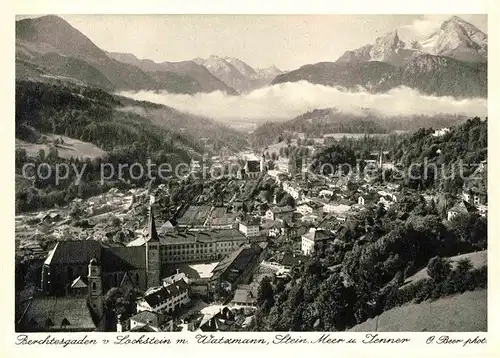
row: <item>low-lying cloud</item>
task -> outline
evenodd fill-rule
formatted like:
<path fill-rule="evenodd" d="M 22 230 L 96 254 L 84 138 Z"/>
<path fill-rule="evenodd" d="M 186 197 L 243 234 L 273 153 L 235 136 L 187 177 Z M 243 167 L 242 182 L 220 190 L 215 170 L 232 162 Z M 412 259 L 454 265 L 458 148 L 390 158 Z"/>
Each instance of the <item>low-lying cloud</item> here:
<path fill-rule="evenodd" d="M 374 94 L 361 89 L 355 92 L 301 81 L 270 86 L 255 90 L 249 93 L 236 96 L 232 96 L 219 91 L 208 93 L 200 93 L 192 95 L 148 91 L 132 92 L 123 92 L 119 94 L 133 99 L 152 102 L 172 107 L 180 111 L 221 120 L 247 120 L 255 122 L 265 119 L 290 119 L 309 111 L 322 108 L 336 108 L 341 111 L 359 116 L 367 111 L 386 117 L 420 115 L 428 115 L 447 114 L 483 117 L 487 115 L 487 99 L 474 98 L 468 99 L 456 99 L 452 97 L 437 97 L 424 95 L 416 90 L 405 87 L 395 88 L 384 94 Z"/>

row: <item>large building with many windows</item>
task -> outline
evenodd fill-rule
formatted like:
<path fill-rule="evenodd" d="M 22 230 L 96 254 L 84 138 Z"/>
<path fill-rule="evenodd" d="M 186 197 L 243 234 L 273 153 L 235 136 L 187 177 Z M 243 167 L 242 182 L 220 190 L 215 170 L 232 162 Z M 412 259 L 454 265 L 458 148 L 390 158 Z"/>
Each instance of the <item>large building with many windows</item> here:
<path fill-rule="evenodd" d="M 190 231 L 179 233 L 174 232 L 159 236 L 159 254 L 160 264 L 169 264 L 195 262 L 214 260 L 219 260 L 249 241 L 246 236 L 234 228 L 228 230 Z M 141 246 L 145 245 L 145 240 L 141 238 L 130 243 L 129 246 Z"/>

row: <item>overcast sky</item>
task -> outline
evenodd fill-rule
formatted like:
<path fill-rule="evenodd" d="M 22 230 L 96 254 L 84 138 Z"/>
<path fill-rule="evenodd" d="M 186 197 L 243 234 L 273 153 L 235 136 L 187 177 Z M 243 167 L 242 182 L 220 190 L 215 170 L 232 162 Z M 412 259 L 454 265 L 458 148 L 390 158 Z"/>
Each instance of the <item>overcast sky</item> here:
<path fill-rule="evenodd" d="M 157 62 L 189 60 L 198 57 L 207 57 L 212 54 L 239 58 L 254 67 L 267 67 L 273 64 L 282 69 L 291 70 L 308 63 L 336 60 L 344 51 L 374 42 L 376 38 L 396 28 L 403 40 L 421 39 L 428 36 L 439 27 L 440 23 L 452 15 L 282 15 L 114 15 L 62 15 L 70 24 L 82 32 L 101 48 L 107 51 L 132 53 L 139 58 L 148 58 Z M 487 15 L 457 15 L 473 24 L 487 34 Z"/>

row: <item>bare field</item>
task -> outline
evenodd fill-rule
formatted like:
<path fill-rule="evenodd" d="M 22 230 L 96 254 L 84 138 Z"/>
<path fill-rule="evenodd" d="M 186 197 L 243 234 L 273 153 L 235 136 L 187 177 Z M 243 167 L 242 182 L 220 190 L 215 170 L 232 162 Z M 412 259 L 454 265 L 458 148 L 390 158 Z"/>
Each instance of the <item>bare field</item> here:
<path fill-rule="evenodd" d="M 482 332 L 487 331 L 487 290 L 477 290 L 432 301 L 427 301 L 417 304 L 413 303 L 394 308 L 383 313 L 379 316 L 358 325 L 349 330 L 352 332 L 402 332 L 406 331 L 415 332 L 427 331 L 432 332 Z"/>
<path fill-rule="evenodd" d="M 107 152 L 91 143 L 85 142 L 69 137 L 57 135 L 46 135 L 46 137 L 49 141 L 53 141 L 59 138 L 63 140 L 64 143 L 55 145 L 58 152 L 58 156 L 62 158 L 91 158 L 91 159 L 104 156 Z M 50 144 L 44 144 L 30 143 L 17 139 L 15 143 L 16 148 L 22 148 L 26 150 L 28 156 L 33 157 L 37 155 L 41 148 L 44 150 L 46 154 L 49 152 Z"/>

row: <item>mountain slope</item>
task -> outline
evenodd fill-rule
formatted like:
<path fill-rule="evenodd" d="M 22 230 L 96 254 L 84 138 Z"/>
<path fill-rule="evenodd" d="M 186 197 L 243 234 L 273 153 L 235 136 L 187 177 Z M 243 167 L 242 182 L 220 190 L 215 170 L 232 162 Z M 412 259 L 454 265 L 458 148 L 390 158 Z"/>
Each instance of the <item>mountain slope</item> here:
<path fill-rule="evenodd" d="M 147 147 L 154 151 L 159 150 L 172 150 L 176 148 L 175 142 L 179 141 L 186 152 L 200 153 L 224 147 L 237 152 L 247 145 L 246 138 L 238 132 L 210 119 L 180 112 L 172 108 L 147 102 L 136 101 L 132 99 L 110 94 L 100 89 L 74 84 L 49 84 L 41 82 L 23 81 L 16 81 L 16 138 L 31 142 L 37 135 L 50 133 L 64 135 L 94 144 L 107 151 L 111 151 L 123 146 L 137 145 Z"/>
<path fill-rule="evenodd" d="M 156 74 L 150 75 L 133 64 L 121 62 L 109 57 L 106 52 L 102 50 L 83 34 L 61 18 L 57 16 L 50 15 L 37 18 L 20 20 L 16 22 L 16 62 L 19 67 L 16 71 L 18 78 L 44 80 L 50 78 L 57 77 L 60 81 L 81 83 L 81 82 L 111 90 L 165 90 L 176 93 L 193 93 L 198 91 L 193 79 L 185 78 L 182 74 L 170 73 L 160 75 Z"/>
<path fill-rule="evenodd" d="M 460 61 L 447 57 L 436 56 L 425 54 L 413 59 L 403 67 L 396 67 L 384 62 L 371 61 L 367 62 L 337 62 L 333 63 L 327 62 L 303 66 L 297 70 L 286 73 L 276 77 L 272 83 L 276 84 L 288 82 L 306 81 L 327 86 L 339 86 L 351 89 L 361 86 L 370 91 L 377 93 L 384 92 L 399 86 L 405 86 L 416 89 L 426 94 L 441 96 L 452 96 L 458 98 L 478 97 L 487 98 L 487 65 L 483 63 L 473 63 Z"/>
<path fill-rule="evenodd" d="M 210 92 L 219 90 L 231 94 L 236 94 L 236 91 L 211 73 L 209 70 L 193 61 L 167 62 L 157 63 L 148 59 L 139 59 L 134 55 L 125 53 L 107 52 L 108 56 L 118 61 L 128 64 L 134 65 L 138 67 L 155 78 L 163 78 L 175 73 L 178 77 L 178 81 L 190 83 L 188 93 L 197 92 Z"/>
<path fill-rule="evenodd" d="M 426 54 L 415 58 L 411 61 L 403 68 L 393 72 L 391 75 L 385 78 L 376 86 L 375 91 L 382 92 L 401 85 L 417 89 L 426 94 L 442 96 L 452 96 L 458 98 L 468 98 L 472 97 L 487 98 L 487 64 L 483 63 L 463 62 L 448 57 L 434 56 Z"/>
<path fill-rule="evenodd" d="M 432 35 L 426 40 L 421 43 L 422 51 L 426 52 L 430 54 L 450 57 L 458 60 L 472 62 L 487 62 L 487 35 L 471 24 L 456 16 L 453 16 L 442 24 L 439 30 Z"/>
<path fill-rule="evenodd" d="M 381 78 L 386 77 L 397 69 L 393 66 L 386 63 L 373 61 L 373 62 L 348 63 L 330 62 L 324 62 L 303 66 L 296 70 L 277 76 L 271 83 L 276 84 L 288 82 L 307 81 L 311 83 L 329 86 L 339 86 L 349 88 L 354 88 L 358 86 L 369 88 L 380 82 Z"/>

